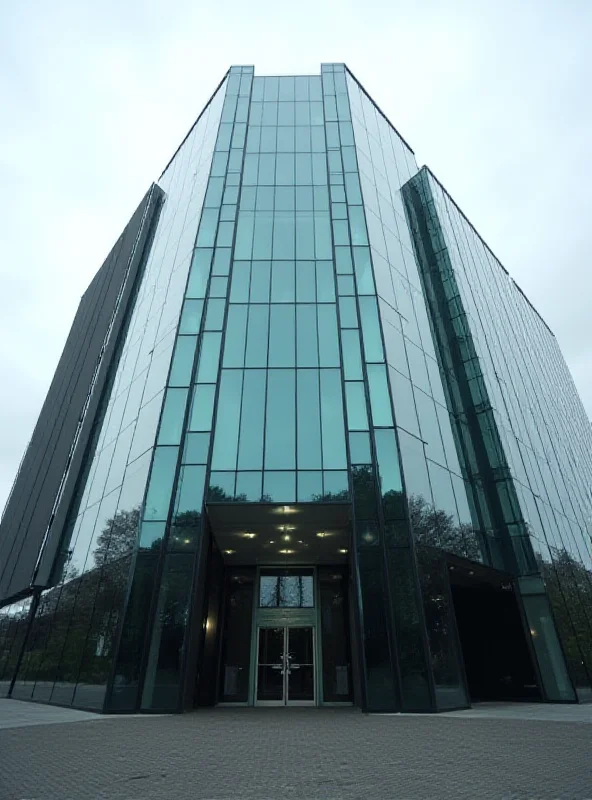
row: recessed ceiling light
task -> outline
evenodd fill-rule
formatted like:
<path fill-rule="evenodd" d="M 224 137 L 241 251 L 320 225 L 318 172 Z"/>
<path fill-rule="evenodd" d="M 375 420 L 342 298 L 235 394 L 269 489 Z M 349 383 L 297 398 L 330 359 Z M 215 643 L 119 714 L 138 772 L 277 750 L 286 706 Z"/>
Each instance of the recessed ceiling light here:
<path fill-rule="evenodd" d="M 252 532 L 246 532 L 241 534 L 243 538 L 246 538 L 251 539 L 255 538 L 257 534 Z"/>
<path fill-rule="evenodd" d="M 186 538 L 182 541 L 184 541 L 184 544 L 189 544 L 191 543 L 191 539 L 190 538 Z"/>
<path fill-rule="evenodd" d="M 298 540 L 298 543 L 303 544 L 305 543 L 301 540 Z"/>
<path fill-rule="evenodd" d="M 294 550 L 290 549 L 282 549 L 278 551 L 281 554 L 286 554 L 284 555 L 290 554 L 294 554 L 295 552 Z"/>
<path fill-rule="evenodd" d="M 284 531 L 291 531 L 295 530 L 295 526 L 287 525 L 281 525 L 280 527 L 279 525 L 279 530 Z"/>
<path fill-rule="evenodd" d="M 329 532 L 319 532 L 315 535 L 320 538 L 325 538 L 331 535 Z"/>
<path fill-rule="evenodd" d="M 289 534 L 284 534 L 282 537 L 283 540 L 286 541 L 290 541 L 291 537 Z"/>
<path fill-rule="evenodd" d="M 235 553 L 235 550 L 231 549 L 225 549 L 223 552 L 226 554 L 230 555 Z"/>
<path fill-rule="evenodd" d="M 274 540 L 270 540 L 269 543 L 270 544 L 274 544 Z"/>
<path fill-rule="evenodd" d="M 342 548 L 337 551 L 342 554 L 347 554 L 348 550 L 344 548 Z"/>
<path fill-rule="evenodd" d="M 284 505 L 282 511 L 286 514 L 295 513 L 296 509 L 287 505 Z"/>

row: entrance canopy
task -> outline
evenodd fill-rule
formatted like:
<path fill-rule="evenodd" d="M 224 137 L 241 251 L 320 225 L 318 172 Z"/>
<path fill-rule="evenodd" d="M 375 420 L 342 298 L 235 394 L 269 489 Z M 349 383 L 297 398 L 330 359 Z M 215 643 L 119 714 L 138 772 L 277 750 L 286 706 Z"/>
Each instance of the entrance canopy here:
<path fill-rule="evenodd" d="M 232 503 L 211 503 L 206 506 L 213 535 L 226 563 L 233 565 L 278 564 L 338 564 L 347 562 L 351 535 L 351 505 L 338 503 L 297 503 L 289 505 L 280 504 Z"/>

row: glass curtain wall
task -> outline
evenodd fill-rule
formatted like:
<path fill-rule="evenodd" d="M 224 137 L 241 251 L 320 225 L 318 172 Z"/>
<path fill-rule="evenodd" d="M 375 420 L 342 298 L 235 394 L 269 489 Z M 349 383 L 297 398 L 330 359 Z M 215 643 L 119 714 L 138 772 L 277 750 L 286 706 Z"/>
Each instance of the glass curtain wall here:
<path fill-rule="evenodd" d="M 223 91 L 217 92 L 159 180 L 166 197 L 133 308 L 111 376 L 67 526 L 60 559 L 53 578 L 54 586 L 41 594 L 13 692 L 14 697 L 101 709 L 103 705 L 137 537 L 141 510 L 174 342 L 176 329 L 223 101 Z"/>
<path fill-rule="evenodd" d="M 379 374 L 386 393 L 390 389 L 394 402 L 394 418 L 389 414 L 375 420 L 376 427 L 386 427 L 375 432 L 384 508 L 389 530 L 388 547 L 395 615 L 398 619 L 399 656 L 404 708 L 426 708 L 431 705 L 430 680 L 438 708 L 456 707 L 468 704 L 461 674 L 452 609 L 444 600 L 446 582 L 437 548 L 482 561 L 481 539 L 473 529 L 466 486 L 461 472 L 420 280 L 406 219 L 401 187 L 417 169 L 412 151 L 349 72 L 347 86 L 351 103 L 355 148 L 367 227 L 368 263 L 372 263 L 373 281 L 356 278 L 362 308 L 379 309 L 375 325 L 382 364 L 369 366 L 370 386 Z M 431 669 L 427 674 L 421 632 L 425 620 Z M 402 480 L 396 473 L 401 462 L 407 505 L 394 499 L 402 490 Z M 423 603 L 419 608 L 413 586 L 418 579 Z M 415 541 L 409 540 L 407 513 Z"/>
<path fill-rule="evenodd" d="M 221 96 L 222 105 L 206 191 L 175 336 L 174 348 L 140 528 L 139 555 L 123 629 L 110 700 L 112 708 L 134 708 L 141 688 L 141 708 L 145 710 L 179 710 L 182 703 L 184 664 L 189 655 L 189 644 L 200 646 L 199 638 L 187 635 L 201 609 L 192 600 L 194 583 L 205 567 L 210 538 L 202 511 L 228 283 L 249 102 L 253 68 L 232 68 Z M 144 651 L 146 635 L 149 641 Z"/>
<path fill-rule="evenodd" d="M 489 559 L 520 577 L 518 581 L 548 699 L 575 699 L 564 665 L 563 653 L 580 699 L 590 696 L 592 597 L 590 593 L 592 570 L 589 522 L 592 505 L 589 493 L 592 437 L 590 427 L 553 335 L 435 178 L 425 169 L 405 187 L 409 213 L 435 324 L 440 352 L 453 406 L 457 409 L 459 439 L 465 442 L 466 468 L 476 489 L 476 513 L 485 529 Z M 554 617 L 564 653 L 555 634 Z"/>
<path fill-rule="evenodd" d="M 229 201 L 239 204 L 229 288 L 219 278 L 217 287 L 220 321 L 226 325 L 223 340 L 220 333 L 211 334 L 216 354 L 204 366 L 216 381 L 220 361 L 220 375 L 208 497 L 208 502 L 305 502 L 348 498 L 348 488 L 335 282 L 330 219 L 323 100 L 320 76 L 254 78 L 248 124 L 239 131 L 245 148 L 240 197 L 236 186 Z M 218 229 L 218 240 L 227 234 Z"/>

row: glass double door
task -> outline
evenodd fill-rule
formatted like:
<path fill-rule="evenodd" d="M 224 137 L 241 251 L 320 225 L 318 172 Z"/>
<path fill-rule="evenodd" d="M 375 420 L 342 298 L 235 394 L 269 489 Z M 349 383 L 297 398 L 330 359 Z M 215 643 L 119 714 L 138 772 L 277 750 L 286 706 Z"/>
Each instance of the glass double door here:
<path fill-rule="evenodd" d="M 260 627 L 258 631 L 256 705 L 315 705 L 315 695 L 314 631 L 312 627 L 300 626 L 283 626 L 279 627 Z"/>

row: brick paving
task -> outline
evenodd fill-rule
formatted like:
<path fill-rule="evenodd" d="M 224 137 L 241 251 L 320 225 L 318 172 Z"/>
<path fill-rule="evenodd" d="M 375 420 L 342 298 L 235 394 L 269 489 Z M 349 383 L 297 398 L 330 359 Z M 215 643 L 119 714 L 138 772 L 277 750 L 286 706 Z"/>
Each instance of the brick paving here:
<path fill-rule="evenodd" d="M 8 800 L 228 800 L 281 800 L 366 798 L 376 800 L 477 798 L 513 800 L 592 799 L 592 725 L 517 719 L 483 719 L 434 716 L 366 715 L 355 709 L 235 709 L 219 708 L 178 716 L 143 718 L 122 716 L 0 730 L 0 800 Z"/>

